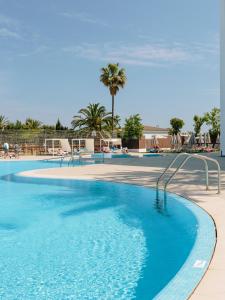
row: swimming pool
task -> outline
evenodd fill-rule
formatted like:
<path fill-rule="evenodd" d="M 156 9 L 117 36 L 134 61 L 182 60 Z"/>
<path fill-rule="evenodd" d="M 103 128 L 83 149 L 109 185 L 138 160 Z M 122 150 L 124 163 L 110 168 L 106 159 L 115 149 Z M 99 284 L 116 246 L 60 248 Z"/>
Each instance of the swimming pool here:
<path fill-rule="evenodd" d="M 215 243 L 215 233 L 213 221 L 204 211 L 183 198 L 169 194 L 166 210 L 162 210 L 161 204 L 155 201 L 155 190 L 124 184 L 90 181 L 27 178 L 14 174 L 26 170 L 59 166 L 42 162 L 1 162 L 0 167 L 0 191 L 0 298 L 8 300 L 15 299 L 91 299 L 127 299 L 146 299 L 179 300 L 186 299 L 201 278 L 209 263 Z"/>

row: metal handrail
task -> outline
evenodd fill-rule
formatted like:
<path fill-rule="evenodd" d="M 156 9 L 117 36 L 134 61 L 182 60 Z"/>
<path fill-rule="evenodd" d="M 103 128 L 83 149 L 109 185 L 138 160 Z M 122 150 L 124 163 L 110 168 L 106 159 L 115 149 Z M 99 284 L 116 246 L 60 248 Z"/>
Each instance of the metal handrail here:
<path fill-rule="evenodd" d="M 79 152 L 79 162 L 81 165 L 82 159 L 83 158 L 84 159 L 88 157 L 86 156 L 91 156 L 92 154 L 92 152 Z"/>
<path fill-rule="evenodd" d="M 60 165 L 61 167 L 65 158 L 70 158 L 68 161 L 68 168 L 70 165 L 70 163 L 73 167 L 75 159 L 76 155 L 77 154 L 72 154 L 72 153 L 69 155 L 64 156 L 62 160 L 61 159 L 61 164 Z"/>
<path fill-rule="evenodd" d="M 63 162 L 65 158 L 71 158 L 68 161 L 68 166 L 72 165 L 73 167 L 75 159 L 75 158 L 77 154 L 77 160 L 79 161 L 79 165 L 81 163 L 82 159 L 82 157 L 84 157 L 88 155 L 92 156 L 95 153 L 89 152 L 78 152 L 80 153 L 73 154 L 69 154 L 56 157 L 51 157 L 53 158 L 46 159 L 46 161 L 51 160 L 56 160 L 60 159 L 60 167 L 62 167 Z M 101 154 L 103 154 L 102 159 L 103 164 L 104 162 L 104 153 Z M 96 158 L 97 157 L 93 157 L 94 161 Z"/>
<path fill-rule="evenodd" d="M 94 154 L 97 154 L 93 152 L 81 152 L 79 155 L 79 161 L 81 164 L 82 158 L 83 156 L 85 159 L 85 156 L 91 155 L 91 157 L 96 163 L 97 158 L 101 158 L 102 159 L 102 163 L 106 162 L 105 161 L 105 159 L 104 152 L 100 152 L 99 154 L 102 154 L 102 157 L 98 157 Z"/>
<path fill-rule="evenodd" d="M 65 157 L 62 155 L 58 155 L 60 156 L 56 156 L 43 159 L 43 161 L 57 160 Z"/>
<path fill-rule="evenodd" d="M 164 190 L 166 191 L 167 186 L 171 181 L 173 178 L 182 167 L 186 164 L 188 160 L 192 158 L 196 158 L 201 160 L 204 161 L 205 167 L 206 186 L 206 190 L 210 189 L 209 188 L 209 184 L 208 171 L 208 165 L 206 159 L 201 156 L 197 157 L 194 153 L 193 155 L 189 154 L 184 160 L 177 168 L 172 174 L 166 182 L 164 186 Z"/>
<path fill-rule="evenodd" d="M 64 155 L 56 156 L 55 158 L 55 156 L 44 160 L 44 161 L 59 160 L 60 166 L 61 168 L 63 163 L 63 162 L 65 158 L 70 158 L 69 162 L 72 158 L 74 156 L 71 154 L 66 154 Z"/>
<path fill-rule="evenodd" d="M 65 156 L 61 155 L 59 156 L 58 156 L 54 157 L 56 156 L 46 159 L 43 160 L 45 161 L 48 162 L 46 161 L 56 160 L 60 160 L 60 168 L 62 164 L 63 159 L 64 161 Z"/>
<path fill-rule="evenodd" d="M 221 180 L 220 175 L 221 171 L 220 166 L 217 160 L 215 159 L 200 155 L 196 154 L 185 153 L 181 153 L 176 156 L 176 157 L 164 171 L 160 176 L 157 181 L 156 187 L 157 189 L 157 198 L 158 196 L 159 183 L 163 178 L 167 172 L 173 165 L 177 160 L 179 157 L 184 156 L 185 156 L 185 158 L 175 170 L 169 178 L 164 185 L 164 193 L 166 193 L 167 187 L 170 182 L 180 169 L 186 164 L 189 159 L 194 159 L 192 158 L 198 159 L 204 161 L 205 167 L 206 186 L 206 190 L 210 189 L 209 188 L 208 165 L 207 161 L 210 161 L 216 164 L 217 168 L 218 180 L 218 189 L 217 193 L 219 194 L 221 189 Z"/>
<path fill-rule="evenodd" d="M 177 155 L 168 166 L 160 176 L 158 177 L 156 185 L 157 191 L 158 189 L 160 180 L 163 178 L 166 173 L 173 165 L 177 160 L 179 157 L 188 155 L 188 153 L 181 153 Z"/>

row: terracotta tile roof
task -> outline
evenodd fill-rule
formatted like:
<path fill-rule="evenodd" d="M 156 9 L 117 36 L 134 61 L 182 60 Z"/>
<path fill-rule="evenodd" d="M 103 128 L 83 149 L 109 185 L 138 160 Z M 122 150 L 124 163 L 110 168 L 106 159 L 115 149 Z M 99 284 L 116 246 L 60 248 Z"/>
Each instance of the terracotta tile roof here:
<path fill-rule="evenodd" d="M 153 132 L 158 131 L 163 131 L 168 132 L 169 130 L 169 128 L 162 128 L 158 127 L 154 126 L 156 127 L 152 126 L 144 125 L 144 132 L 148 132 L 149 131 L 150 132 L 155 131 Z"/>

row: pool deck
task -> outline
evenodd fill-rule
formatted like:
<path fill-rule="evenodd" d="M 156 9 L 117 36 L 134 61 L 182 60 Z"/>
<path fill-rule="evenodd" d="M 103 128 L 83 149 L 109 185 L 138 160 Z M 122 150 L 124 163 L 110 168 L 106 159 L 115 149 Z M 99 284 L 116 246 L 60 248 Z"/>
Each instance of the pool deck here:
<path fill-rule="evenodd" d="M 212 170 L 210 163 L 210 191 L 205 191 L 205 180 L 202 162 L 191 160 L 187 168 L 180 170 L 176 177 L 169 186 L 168 190 L 188 198 L 195 203 L 207 211 L 213 218 L 215 222 L 217 231 L 217 243 L 214 255 L 208 270 L 200 283 L 190 298 L 192 300 L 209 300 L 213 299 L 218 300 L 225 300 L 225 286 L 224 282 L 225 274 L 225 158 L 221 158 L 216 154 L 211 154 L 210 157 L 216 158 L 219 162 L 221 166 L 221 187 L 222 189 L 221 194 L 217 194 L 216 183 L 216 172 Z M 60 178 L 96 180 L 101 180 L 127 183 L 149 187 L 155 187 L 156 180 L 163 170 L 175 156 L 173 155 L 166 155 L 161 157 L 152 157 L 120 159 L 119 158 L 106 160 L 105 164 L 89 165 L 79 167 L 71 168 L 66 167 L 54 169 L 35 170 L 21 173 L 24 176 L 55 178 Z"/>

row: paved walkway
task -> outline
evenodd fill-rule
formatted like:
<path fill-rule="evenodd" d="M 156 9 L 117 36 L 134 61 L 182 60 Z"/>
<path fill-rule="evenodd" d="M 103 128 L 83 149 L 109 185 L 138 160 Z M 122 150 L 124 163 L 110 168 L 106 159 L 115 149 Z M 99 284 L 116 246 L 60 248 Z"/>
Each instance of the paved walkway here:
<path fill-rule="evenodd" d="M 216 172 L 213 171 L 213 165 L 210 164 L 210 181 L 211 189 L 207 193 L 205 190 L 205 177 L 202 162 L 195 161 L 191 161 L 187 168 L 180 171 L 169 187 L 170 191 L 181 195 L 187 197 L 192 201 L 206 210 L 213 218 L 216 224 L 218 238 L 214 256 L 207 272 L 199 285 L 191 297 L 190 300 L 213 300 L 225 300 L 225 286 L 224 282 L 225 278 L 225 158 L 221 158 L 214 154 L 212 156 L 217 158 L 221 165 L 222 171 L 222 191 L 220 195 L 216 194 Z M 129 183 L 138 185 L 149 186 L 155 186 L 156 179 L 168 163 L 173 159 L 174 155 L 168 155 L 163 157 L 118 159 L 113 159 L 106 161 L 104 165 L 91 165 L 73 168 L 65 168 L 38 170 L 22 173 L 26 176 L 48 177 L 59 178 L 88 179 L 102 180 Z"/>

